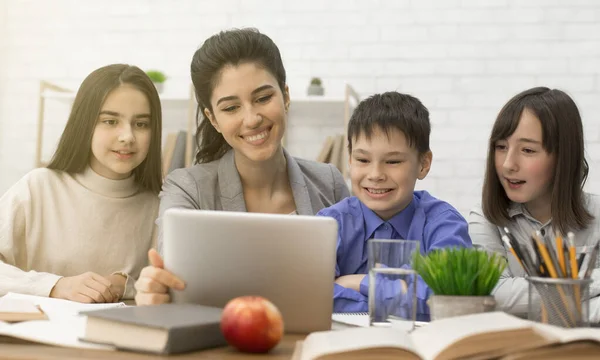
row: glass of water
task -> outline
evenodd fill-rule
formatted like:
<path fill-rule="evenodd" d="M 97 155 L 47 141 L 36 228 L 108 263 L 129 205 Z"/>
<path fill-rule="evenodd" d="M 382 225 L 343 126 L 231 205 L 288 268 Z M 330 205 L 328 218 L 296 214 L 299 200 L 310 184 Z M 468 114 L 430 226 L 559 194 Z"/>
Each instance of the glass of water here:
<path fill-rule="evenodd" d="M 393 326 L 408 330 L 412 330 L 415 324 L 417 307 L 417 273 L 410 267 L 415 252 L 419 252 L 419 241 L 405 240 L 371 239 L 368 244 L 369 294 L 368 298 L 370 326 Z"/>

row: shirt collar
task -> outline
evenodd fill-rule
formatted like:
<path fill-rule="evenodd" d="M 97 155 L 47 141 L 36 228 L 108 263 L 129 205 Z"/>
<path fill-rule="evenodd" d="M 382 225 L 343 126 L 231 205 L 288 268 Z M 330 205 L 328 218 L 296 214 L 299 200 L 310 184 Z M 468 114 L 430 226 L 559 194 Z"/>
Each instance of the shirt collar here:
<path fill-rule="evenodd" d="M 524 215 L 527 213 L 526 210 L 522 204 L 520 203 L 511 202 L 508 209 L 508 215 L 512 218 L 518 215 Z"/>
<path fill-rule="evenodd" d="M 543 224 L 532 216 L 528 211 L 524 205 L 520 203 L 511 202 L 508 209 L 508 214 L 510 218 L 514 218 L 520 215 L 525 217 L 529 222 L 534 223 L 542 227 L 546 226 L 552 223 L 552 219 L 548 220 L 545 224 Z"/>
<path fill-rule="evenodd" d="M 387 221 L 403 239 L 406 239 L 408 235 L 408 231 L 411 225 L 415 213 L 416 205 L 415 205 L 418 200 L 413 193 L 413 199 L 406 208 Z M 385 222 L 377 214 L 360 202 L 360 204 L 364 218 L 367 239 L 370 239 L 373 234 L 378 227 Z"/>

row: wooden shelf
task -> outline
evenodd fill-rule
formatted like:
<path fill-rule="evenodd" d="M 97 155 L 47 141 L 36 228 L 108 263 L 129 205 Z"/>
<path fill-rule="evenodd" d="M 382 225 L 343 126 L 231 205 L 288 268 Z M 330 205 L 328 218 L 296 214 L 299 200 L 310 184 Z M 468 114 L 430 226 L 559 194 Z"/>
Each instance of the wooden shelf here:
<path fill-rule="evenodd" d="M 334 109 L 335 114 L 340 109 L 340 116 L 339 123 L 343 129 L 344 134 L 353 109 L 358 103 L 360 99 L 357 93 L 348 83 L 345 88 L 344 96 L 309 96 L 305 95 L 291 98 L 291 109 L 303 113 L 310 113 L 316 109 Z M 196 112 L 197 106 L 193 84 L 190 85 L 188 94 L 169 92 L 159 95 L 163 107 L 171 106 L 186 107 L 187 117 L 187 134 L 185 154 L 185 166 L 190 167 L 193 162 L 193 144 L 195 140 L 196 122 Z M 44 166 L 45 163 L 42 158 L 42 150 L 45 101 L 57 101 L 71 106 L 76 95 L 75 91 L 44 81 L 40 81 L 38 125 L 37 133 L 36 156 L 35 161 L 37 167 Z M 346 151 L 342 151 L 341 158 L 335 162 L 346 179 L 348 177 L 347 166 L 348 156 Z M 287 135 L 283 135 L 282 143 L 286 146 Z M 347 149 L 346 138 L 344 135 L 343 149 Z M 341 115 L 343 110 L 343 118 Z"/>
<path fill-rule="evenodd" d="M 49 90 L 45 90 L 41 95 L 43 98 L 48 99 L 57 100 L 67 102 L 73 102 L 76 94 L 73 92 L 58 92 Z M 167 93 L 168 94 L 159 94 L 159 97 L 162 102 L 184 102 L 186 103 L 191 100 L 189 96 L 184 96 L 175 94 L 171 94 Z"/>
<path fill-rule="evenodd" d="M 291 100 L 292 103 L 311 103 L 315 102 L 324 103 L 338 103 L 343 104 L 346 100 L 342 97 L 338 97 L 316 96 L 303 96 L 301 97 L 292 97 Z"/>

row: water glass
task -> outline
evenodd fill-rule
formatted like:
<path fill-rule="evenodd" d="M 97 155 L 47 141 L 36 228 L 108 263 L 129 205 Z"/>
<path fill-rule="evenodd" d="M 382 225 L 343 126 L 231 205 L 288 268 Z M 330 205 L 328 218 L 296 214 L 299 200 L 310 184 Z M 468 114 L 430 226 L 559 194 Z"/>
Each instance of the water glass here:
<path fill-rule="evenodd" d="M 369 293 L 368 299 L 370 326 L 393 326 L 408 330 L 412 330 L 415 324 L 417 307 L 417 273 L 410 267 L 415 252 L 419 252 L 419 241 L 405 240 L 370 239 L 368 245 Z"/>

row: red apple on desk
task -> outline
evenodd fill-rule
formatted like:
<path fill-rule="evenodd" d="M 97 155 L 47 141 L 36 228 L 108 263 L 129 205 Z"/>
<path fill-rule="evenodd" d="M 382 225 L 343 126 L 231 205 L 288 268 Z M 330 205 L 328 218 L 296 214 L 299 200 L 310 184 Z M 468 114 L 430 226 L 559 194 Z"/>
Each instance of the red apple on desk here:
<path fill-rule="evenodd" d="M 283 330 L 284 326 L 281 314 L 275 305 L 265 298 L 258 296 L 242 296 L 229 301 L 224 308 L 222 314 L 220 327 L 225 338 L 229 344 L 241 351 L 256 353 L 263 353 L 268 351 L 278 344 L 283 335 Z"/>

